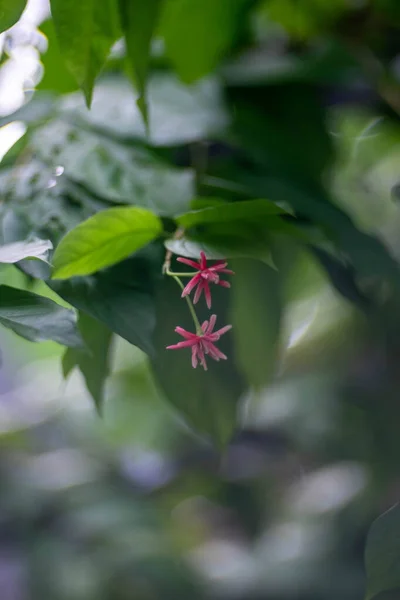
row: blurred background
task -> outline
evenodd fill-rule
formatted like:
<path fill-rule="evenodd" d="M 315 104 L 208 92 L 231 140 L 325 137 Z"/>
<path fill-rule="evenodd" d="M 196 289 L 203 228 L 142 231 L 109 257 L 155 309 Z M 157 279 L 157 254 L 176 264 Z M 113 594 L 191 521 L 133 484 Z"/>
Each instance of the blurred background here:
<path fill-rule="evenodd" d="M 231 444 L 221 453 L 193 432 L 159 393 L 143 353 L 118 337 L 115 341 L 102 419 L 96 413 L 81 374 L 75 370 L 66 382 L 61 369 L 62 348 L 54 343 L 30 344 L 2 327 L 0 334 L 0 600 L 142 600 L 183 598 L 253 600 L 362 600 L 365 591 L 364 546 L 371 521 L 398 500 L 400 353 L 396 307 L 388 315 L 387 328 L 365 317 L 357 304 L 349 302 L 350 284 L 331 271 L 331 280 L 312 254 L 298 251 L 283 289 L 284 307 L 276 372 L 269 386 L 243 399 L 238 416 L 240 426 Z M 373 232 L 400 258 L 400 128 L 396 110 L 400 105 L 400 41 L 397 3 L 341 0 L 271 1 L 255 3 L 250 25 L 237 44 L 251 49 L 226 66 L 226 77 L 257 76 L 277 82 L 307 77 L 319 87 L 335 154 L 327 184 L 337 203 L 348 212 L 362 231 Z M 19 23 L 0 36 L 0 155 L 4 157 L 0 177 L 1 195 L 34 204 L 36 196 L 54 199 L 65 164 L 83 180 L 102 182 L 100 160 L 84 167 L 63 155 L 55 172 L 20 158 L 16 177 L 15 157 L 23 155 L 25 131 L 40 124 L 35 142 L 41 160 L 53 154 L 63 127 L 83 125 L 88 136 L 82 143 L 84 157 L 95 151 L 90 131 L 99 131 L 113 139 L 127 133 L 136 139 L 144 136 L 144 127 L 122 68 L 124 47 L 117 43 L 96 92 L 90 114 L 69 72 L 63 70 L 46 0 L 31 0 Z M 155 41 L 152 58 L 161 71 L 150 83 L 150 138 L 157 148 L 174 147 L 175 164 L 186 167 L 186 142 L 195 138 L 214 139 L 212 150 L 219 159 L 225 151 L 217 136 L 229 118 L 218 85 L 211 76 L 187 88 L 165 70 L 162 40 Z M 339 30 L 351 41 L 360 21 L 366 27 L 368 40 L 386 69 L 383 100 L 332 40 Z M 10 266 L 1 266 L 0 282 L 21 287 L 30 286 L 24 274 Z M 141 184 L 159 186 L 150 172 Z M 34 288 L 50 296 L 52 292 L 40 284 Z M 77 218 L 72 207 L 69 214 L 73 225 Z"/>

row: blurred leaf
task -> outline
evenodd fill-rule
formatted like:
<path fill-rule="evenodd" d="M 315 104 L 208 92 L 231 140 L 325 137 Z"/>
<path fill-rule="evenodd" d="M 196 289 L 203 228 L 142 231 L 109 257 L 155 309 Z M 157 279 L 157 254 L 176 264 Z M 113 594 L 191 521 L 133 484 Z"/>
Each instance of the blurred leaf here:
<path fill-rule="evenodd" d="M 235 271 L 235 276 L 232 282 L 232 296 L 231 317 L 237 362 L 249 384 L 259 389 L 268 383 L 274 373 L 276 363 L 282 312 L 282 305 L 280 276 L 278 272 L 260 261 L 245 259 L 235 259 L 230 266 Z"/>
<path fill-rule="evenodd" d="M 258 222 L 265 217 L 285 213 L 285 211 L 275 204 L 266 200 L 260 199 L 261 200 L 237 201 L 239 202 L 221 204 L 217 206 L 210 207 L 186 213 L 175 218 L 176 222 L 183 227 L 188 228 L 198 224 L 209 223 L 228 222 L 238 220 L 254 221 Z"/>
<path fill-rule="evenodd" d="M 223 103 L 221 86 L 215 78 L 203 80 L 189 87 L 184 85 L 170 73 L 160 72 L 151 76 L 148 82 L 149 132 L 149 140 L 153 146 L 172 146 L 206 138 L 224 130 L 228 122 L 228 116 Z M 99 82 L 95 87 L 91 109 L 86 108 L 80 94 L 74 94 L 65 98 L 64 105 L 66 109 L 78 115 L 87 123 L 106 133 L 124 138 L 135 138 L 148 139 L 143 121 L 137 106 L 134 101 L 132 87 L 126 79 L 119 77 L 110 77 Z"/>
<path fill-rule="evenodd" d="M 100 212 L 77 226 L 65 236 L 57 247 L 52 260 L 54 268 L 53 279 L 64 279 L 79 275 L 88 275 L 121 261 L 153 240 L 161 234 L 163 229 L 160 219 L 148 210 L 135 207 L 127 208 L 113 208 Z"/>
<path fill-rule="evenodd" d="M 72 92 L 78 89 L 78 85 L 76 81 L 62 59 L 62 57 L 57 39 L 53 20 L 49 19 L 40 25 L 40 31 L 46 36 L 48 44 L 46 52 L 40 56 L 44 69 L 43 77 L 35 88 L 38 90 L 49 90 L 61 94 Z"/>
<path fill-rule="evenodd" d="M 11 329 L 20 336 L 35 342 L 51 340 L 70 347 L 82 347 L 82 340 L 76 325 L 76 318 L 74 312 L 59 305 L 49 299 L 33 293 L 3 285 L 0 285 L 0 323 L 6 327 Z"/>
<path fill-rule="evenodd" d="M 181 297 L 181 291 L 173 279 L 165 276 L 160 283 L 157 293 L 157 318 L 154 341 L 156 351 L 155 356 L 151 361 L 152 368 L 164 394 L 169 401 L 196 431 L 211 438 L 217 445 L 223 446 L 230 440 L 235 429 L 238 402 L 243 390 L 243 382 L 234 364 L 234 354 L 231 331 L 224 335 L 218 342 L 218 346 L 227 356 L 229 360 L 217 362 L 208 359 L 208 370 L 204 371 L 200 366 L 193 370 L 191 363 L 190 349 L 166 350 L 166 346 L 178 341 L 174 328 L 178 325 L 192 332 L 194 327 L 187 307 Z M 217 328 L 228 324 L 227 317 L 228 313 L 227 304 L 229 296 L 223 288 L 213 289 L 213 312 L 218 315 Z M 209 317 L 207 310 L 201 307 L 196 310 L 200 321 Z"/>
<path fill-rule="evenodd" d="M 365 559 L 367 579 L 367 587 L 366 600 L 371 600 L 381 593 L 387 591 L 393 590 L 400 587 L 400 571 L 399 567 L 400 561 L 400 506 L 396 505 L 379 517 L 372 525 L 368 535 L 365 554 Z"/>
<path fill-rule="evenodd" d="M 162 14 L 160 32 L 165 41 L 166 53 L 183 82 L 190 84 L 214 70 L 224 55 L 233 45 L 239 28 L 243 21 L 243 10 L 248 0 L 166 0 Z"/>
<path fill-rule="evenodd" d="M 103 323 L 112 331 L 150 355 L 154 352 L 152 339 L 155 323 L 154 292 L 154 278 L 161 275 L 162 255 L 151 247 L 147 247 L 124 262 L 88 277 L 78 277 L 64 281 L 49 281 L 50 287 L 73 306 Z"/>
<path fill-rule="evenodd" d="M 116 203 L 134 204 L 148 209 L 161 215 L 173 215 L 188 209 L 194 188 L 194 178 L 192 170 L 176 168 L 165 163 L 144 149 L 127 147 L 84 130 L 55 120 L 35 132 L 33 138 L 33 145 L 39 156 L 56 169 L 59 165 L 64 169 L 64 174 L 76 182 L 83 185 L 98 197 Z"/>
<path fill-rule="evenodd" d="M 20 18 L 24 10 L 28 0 L 0 0 L 0 33 L 5 31 L 13 26 Z"/>
<path fill-rule="evenodd" d="M 75 367 L 78 367 L 83 375 L 88 389 L 94 400 L 98 411 L 101 412 L 103 402 L 105 381 L 110 373 L 110 352 L 112 337 L 111 331 L 106 327 L 83 312 L 80 312 L 78 322 L 79 329 L 85 344 L 85 349 L 67 349 L 62 360 L 63 372 L 65 379 Z"/>
<path fill-rule="evenodd" d="M 137 103 L 145 122 L 148 123 L 148 112 L 146 94 L 146 88 L 149 65 L 150 46 L 154 30 L 156 26 L 158 18 L 162 0 L 131 0 L 119 0 L 119 4 L 121 21 L 121 26 L 125 36 L 128 58 L 133 77 L 139 92 L 139 96 Z"/>
<path fill-rule="evenodd" d="M 51 10 L 58 42 L 65 62 L 81 88 L 85 95 L 87 105 L 90 106 L 93 88 L 95 80 L 107 60 L 111 47 L 119 35 L 117 10 L 114 0 L 104 0 L 100 3 L 95 0 L 51 0 Z"/>
<path fill-rule="evenodd" d="M 47 262 L 48 251 L 53 248 L 51 241 L 47 240 L 37 240 L 30 242 L 24 241 L 0 246 L 0 263 L 14 263 L 28 258 L 31 259 L 38 259 Z"/>

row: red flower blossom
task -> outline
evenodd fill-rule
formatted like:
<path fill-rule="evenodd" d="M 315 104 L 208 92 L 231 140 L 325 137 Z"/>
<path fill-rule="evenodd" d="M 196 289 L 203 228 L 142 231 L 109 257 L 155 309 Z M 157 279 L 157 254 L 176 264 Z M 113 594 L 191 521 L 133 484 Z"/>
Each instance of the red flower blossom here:
<path fill-rule="evenodd" d="M 218 341 L 221 335 L 222 335 L 232 328 L 232 325 L 228 325 L 214 332 L 213 331 L 217 319 L 216 315 L 212 315 L 209 321 L 204 321 L 201 326 L 202 332 L 200 335 L 189 332 L 178 326 L 174 329 L 178 334 L 185 338 L 185 340 L 173 345 L 167 347 L 167 349 L 178 349 L 188 347 L 192 347 L 192 364 L 193 368 L 197 367 L 199 360 L 205 371 L 207 370 L 206 355 L 208 355 L 212 358 L 217 361 L 221 359 L 226 360 L 227 356 L 220 351 L 215 345 L 214 342 Z"/>
<path fill-rule="evenodd" d="M 197 272 L 184 289 L 182 293 L 182 298 L 189 294 L 197 286 L 193 301 L 195 305 L 198 301 L 203 291 L 206 299 L 207 307 L 211 309 L 211 294 L 209 284 L 209 282 L 217 284 L 223 287 L 229 288 L 231 284 L 227 281 L 221 281 L 218 273 L 225 273 L 233 275 L 233 271 L 226 269 L 227 263 L 225 260 L 217 260 L 212 266 L 207 266 L 207 260 L 204 252 L 200 252 L 200 263 L 186 258 L 178 257 L 177 261 L 188 265 L 196 269 Z"/>

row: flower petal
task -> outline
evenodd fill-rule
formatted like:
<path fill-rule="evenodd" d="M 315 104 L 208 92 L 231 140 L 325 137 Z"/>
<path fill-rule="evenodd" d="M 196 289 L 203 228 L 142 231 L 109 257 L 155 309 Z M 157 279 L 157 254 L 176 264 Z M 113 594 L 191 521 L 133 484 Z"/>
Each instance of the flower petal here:
<path fill-rule="evenodd" d="M 225 269 L 225 268 L 220 270 L 221 273 L 225 273 L 231 275 L 235 275 L 235 272 L 229 269 Z"/>
<path fill-rule="evenodd" d="M 192 348 L 192 367 L 195 368 L 196 368 L 198 364 L 198 360 L 197 356 L 198 352 L 198 346 L 196 345 L 195 344 Z"/>
<path fill-rule="evenodd" d="M 231 284 L 229 282 L 225 281 L 219 281 L 218 284 L 219 285 L 226 288 L 230 288 L 231 286 Z"/>
<path fill-rule="evenodd" d="M 186 331 L 186 330 L 179 326 L 178 325 L 175 329 L 175 333 L 176 332 L 183 337 L 187 339 L 197 339 L 197 334 L 190 332 Z"/>
<path fill-rule="evenodd" d="M 208 348 L 208 352 L 211 357 L 215 360 L 218 361 L 221 359 L 226 360 L 227 356 L 220 351 L 212 342 L 208 341 L 206 343 Z"/>
<path fill-rule="evenodd" d="M 170 349 L 179 349 L 193 346 L 198 343 L 196 339 L 192 339 L 194 340 L 185 340 L 173 345 L 168 346 L 165 348 Z"/>
<path fill-rule="evenodd" d="M 201 281 L 201 274 L 197 273 L 188 283 L 183 290 L 182 293 L 181 297 L 184 297 L 188 295 L 192 291 L 199 281 Z"/>
<path fill-rule="evenodd" d="M 198 263 L 194 261 L 187 258 L 179 257 L 176 260 L 181 263 L 185 264 L 194 268 L 199 271 L 201 267 L 200 263 Z"/>
<path fill-rule="evenodd" d="M 200 363 L 203 367 L 206 372 L 207 370 L 207 365 L 205 356 L 204 351 L 203 342 L 200 342 L 197 347 L 197 352 L 200 362 Z"/>
<path fill-rule="evenodd" d="M 211 299 L 211 294 L 209 285 L 207 280 L 203 280 L 203 285 L 206 301 L 206 303 L 209 310 L 211 307 L 212 300 Z"/>
<path fill-rule="evenodd" d="M 207 259 L 205 254 L 202 250 L 200 253 L 200 269 L 203 270 L 207 268 Z"/>
<path fill-rule="evenodd" d="M 193 302 L 196 304 L 200 298 L 203 290 L 204 284 L 206 283 L 205 280 L 201 279 L 200 280 L 194 296 Z"/>
<path fill-rule="evenodd" d="M 217 317 L 214 313 L 212 316 L 211 314 L 209 325 L 206 332 L 208 334 L 212 333 L 213 330 L 217 319 Z"/>
<path fill-rule="evenodd" d="M 231 329 L 232 329 L 232 325 L 227 325 L 215 332 L 214 333 L 220 336 L 222 335 Z"/>
<path fill-rule="evenodd" d="M 205 320 L 201 326 L 203 333 L 206 333 L 207 331 L 208 323 L 209 323 L 207 319 L 206 322 Z"/>

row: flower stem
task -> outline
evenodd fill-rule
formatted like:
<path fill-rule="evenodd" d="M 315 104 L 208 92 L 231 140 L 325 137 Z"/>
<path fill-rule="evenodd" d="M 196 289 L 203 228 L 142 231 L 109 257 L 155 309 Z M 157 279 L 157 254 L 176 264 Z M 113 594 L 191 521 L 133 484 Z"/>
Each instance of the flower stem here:
<path fill-rule="evenodd" d="M 185 299 L 187 303 L 192 317 L 196 328 L 196 332 L 198 335 L 202 335 L 203 331 L 200 324 L 198 319 L 193 305 L 189 297 L 185 295 Z M 184 286 L 178 276 L 170 272 L 167 272 L 167 274 L 173 277 L 176 281 L 182 290 L 184 289 Z"/>
<path fill-rule="evenodd" d="M 190 272 L 192 273 L 178 272 L 173 272 L 168 269 L 165 272 L 166 274 L 170 276 L 182 277 L 193 277 L 197 273 L 196 271 Z"/>

